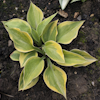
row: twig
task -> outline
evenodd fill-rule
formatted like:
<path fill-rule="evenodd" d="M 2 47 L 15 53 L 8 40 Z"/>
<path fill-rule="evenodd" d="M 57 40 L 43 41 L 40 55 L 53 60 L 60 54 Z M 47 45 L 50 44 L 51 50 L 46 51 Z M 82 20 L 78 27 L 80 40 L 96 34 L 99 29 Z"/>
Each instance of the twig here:
<path fill-rule="evenodd" d="M 13 99 L 14 96 L 4 93 L 0 91 L 0 94 L 5 95 L 9 97 L 12 97 Z"/>

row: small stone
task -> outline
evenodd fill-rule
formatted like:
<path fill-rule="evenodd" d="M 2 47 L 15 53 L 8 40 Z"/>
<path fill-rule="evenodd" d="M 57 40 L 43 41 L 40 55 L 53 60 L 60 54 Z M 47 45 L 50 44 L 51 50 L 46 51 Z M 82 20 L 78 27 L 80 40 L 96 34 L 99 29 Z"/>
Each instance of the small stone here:
<path fill-rule="evenodd" d="M 49 2 L 48 4 L 50 5 L 52 3 Z"/>
<path fill-rule="evenodd" d="M 77 18 L 79 14 L 79 12 L 75 12 L 74 14 L 74 18 Z"/>
<path fill-rule="evenodd" d="M 79 22 L 82 18 L 80 14 L 77 18 L 78 21 L 79 19 Z"/>
<path fill-rule="evenodd" d="M 82 26 L 82 28 L 85 28 L 85 26 Z"/>
<path fill-rule="evenodd" d="M 76 70 L 74 73 L 75 74 L 77 74 Z"/>
<path fill-rule="evenodd" d="M 90 17 L 94 17 L 94 14 L 91 14 Z"/>
<path fill-rule="evenodd" d="M 12 41 L 10 39 L 8 42 L 8 46 L 9 48 L 12 44 Z"/>
<path fill-rule="evenodd" d="M 49 12 L 49 10 L 46 11 Z"/>
<path fill-rule="evenodd" d="M 18 7 L 15 7 L 15 10 L 18 10 Z"/>
<path fill-rule="evenodd" d="M 24 10 L 21 11 L 24 12 Z"/>
<path fill-rule="evenodd" d="M 3 4 L 4 3 L 7 1 L 3 0 Z"/>
<path fill-rule="evenodd" d="M 44 9 L 46 12 L 47 8 L 47 7 L 45 7 Z"/>
<path fill-rule="evenodd" d="M 90 83 L 94 86 L 95 86 L 93 81 Z"/>
<path fill-rule="evenodd" d="M 12 15 L 15 16 L 15 14 Z"/>
<path fill-rule="evenodd" d="M 58 14 L 65 18 L 69 17 L 68 16 L 68 15 L 69 14 L 64 11 L 60 9 L 58 13 L 60 13 Z"/>
<path fill-rule="evenodd" d="M 95 21 L 94 25 L 98 25 L 97 21 L 96 23 Z"/>

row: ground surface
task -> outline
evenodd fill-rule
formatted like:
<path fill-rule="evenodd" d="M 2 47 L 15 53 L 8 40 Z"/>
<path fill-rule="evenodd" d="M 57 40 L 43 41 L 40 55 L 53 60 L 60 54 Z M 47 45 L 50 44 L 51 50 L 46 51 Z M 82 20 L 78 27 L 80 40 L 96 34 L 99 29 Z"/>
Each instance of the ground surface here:
<path fill-rule="evenodd" d="M 69 45 L 63 45 L 63 48 L 70 50 L 74 48 L 79 48 L 77 49 L 85 50 L 98 59 L 98 61 L 86 67 L 75 68 L 71 67 L 68 68 L 62 67 L 66 72 L 68 76 L 67 89 L 67 94 L 68 100 L 100 100 L 100 0 L 88 0 L 84 3 L 78 2 L 71 4 L 69 4 L 64 11 L 68 13 L 68 17 L 66 18 L 63 17 L 58 14 L 54 19 L 59 19 L 59 23 L 60 22 L 68 20 L 72 21 L 73 20 L 86 20 L 83 27 L 80 30 L 78 37 Z M 49 89 L 47 87 L 43 81 L 42 78 L 42 74 L 38 83 L 32 88 L 28 90 L 21 92 L 23 91 L 18 92 L 18 81 L 21 69 L 20 70 L 19 63 L 17 62 L 13 62 L 9 57 L 9 56 L 14 49 L 13 43 L 11 41 L 8 35 L 1 22 L 0 24 L 0 94 L 0 100 L 65 100 L 62 96 L 56 93 L 55 93 Z M 21 18 L 26 20 L 26 17 L 27 11 L 29 7 L 29 1 L 31 0 L 0 0 L 0 21 L 9 20 L 7 19 L 16 18 Z M 45 17 L 47 17 L 51 15 L 60 9 L 59 3 L 58 0 L 32 0 L 34 4 L 35 4 L 41 8 L 44 13 Z M 79 12 L 79 16 L 75 18 L 73 17 L 75 12 Z M 5 93 L 13 96 L 15 97 L 12 97 L 2 94 Z"/>

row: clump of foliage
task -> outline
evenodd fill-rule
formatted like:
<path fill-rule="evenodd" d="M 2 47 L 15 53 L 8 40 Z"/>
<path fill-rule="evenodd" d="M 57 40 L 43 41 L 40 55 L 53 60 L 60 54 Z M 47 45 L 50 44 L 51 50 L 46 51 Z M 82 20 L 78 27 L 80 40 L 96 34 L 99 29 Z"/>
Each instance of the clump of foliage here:
<path fill-rule="evenodd" d="M 59 0 L 60 5 L 62 10 L 64 10 L 69 2 L 70 2 L 70 0 Z M 87 0 L 71 0 L 71 4 L 72 3 L 78 1 L 85 2 Z"/>
<path fill-rule="evenodd" d="M 10 58 L 15 61 L 19 61 L 22 71 L 20 75 L 18 89 L 19 87 L 19 91 L 28 89 L 32 87 L 37 83 L 39 79 L 39 75 L 44 71 L 43 76 L 44 81 L 47 86 L 52 90 L 58 93 L 63 95 L 66 99 L 66 88 L 67 76 L 64 70 L 57 66 L 52 63 L 52 60 L 56 62 L 58 64 L 64 66 L 71 66 L 75 67 L 86 66 L 96 61 L 96 59 L 86 52 L 82 50 L 77 49 L 73 49 L 70 51 L 63 49 L 62 48 L 60 44 L 69 44 L 73 41 L 72 40 L 76 38 L 78 33 L 79 28 L 81 27 L 84 22 L 85 21 L 67 21 L 63 22 L 58 25 L 57 24 L 58 20 L 57 20 L 50 22 L 56 15 L 57 13 L 54 14 L 47 18 L 43 20 L 43 13 L 40 8 L 39 8 L 31 2 L 30 5 L 27 15 L 27 21 L 25 21 L 21 19 L 16 18 L 6 21 L 2 21 L 5 27 L 9 34 L 10 38 L 14 43 L 14 46 L 16 50 L 10 55 Z M 47 68 L 45 70 L 44 70 L 44 66 Z M 48 65 L 45 65 L 45 61 L 46 61 L 46 64 Z"/>

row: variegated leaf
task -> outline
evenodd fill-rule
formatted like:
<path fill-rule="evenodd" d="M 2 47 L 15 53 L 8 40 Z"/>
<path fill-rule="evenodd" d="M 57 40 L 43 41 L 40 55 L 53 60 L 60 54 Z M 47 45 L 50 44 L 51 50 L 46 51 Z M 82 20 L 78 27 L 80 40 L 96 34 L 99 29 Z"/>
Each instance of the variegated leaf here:
<path fill-rule="evenodd" d="M 71 43 L 73 39 L 75 39 L 77 36 L 79 28 L 81 27 L 84 22 L 85 21 L 66 21 L 58 25 L 58 30 L 57 41 L 58 43 L 67 44 Z"/>
<path fill-rule="evenodd" d="M 21 53 L 19 58 L 20 66 L 23 67 L 25 66 L 25 64 L 30 57 L 34 56 L 38 56 L 37 52 L 33 51 L 26 53 Z"/>
<path fill-rule="evenodd" d="M 46 42 L 50 40 L 56 41 L 56 37 L 58 33 L 57 30 L 57 24 L 58 20 L 57 20 L 55 21 L 54 21 L 48 24 L 45 28 L 41 37 L 43 42 L 45 43 Z"/>
<path fill-rule="evenodd" d="M 27 15 L 27 20 L 31 26 L 32 26 L 35 30 L 38 26 L 42 21 L 43 17 L 43 13 L 40 8 L 39 8 L 31 2 L 30 5 Z"/>
<path fill-rule="evenodd" d="M 42 48 L 46 54 L 48 56 L 53 60 L 57 62 L 58 62 L 62 63 L 60 62 L 64 63 L 65 62 L 63 52 L 61 47 L 57 42 L 50 40 L 49 42 L 48 40 Z"/>
<path fill-rule="evenodd" d="M 45 19 L 38 25 L 37 29 L 36 29 L 39 36 L 41 36 L 43 32 L 43 31 L 48 23 L 58 14 L 56 13 L 54 14 L 49 17 Z"/>
<path fill-rule="evenodd" d="M 83 50 L 75 49 L 73 49 L 70 51 L 80 55 L 86 59 L 86 62 L 82 64 L 78 64 L 73 67 L 76 67 L 86 66 L 96 61 L 98 60 L 90 55 L 90 54 Z"/>
<path fill-rule="evenodd" d="M 48 66 L 44 72 L 43 77 L 44 81 L 49 88 L 54 91 L 62 95 L 66 98 L 66 86 L 67 76 L 65 72 L 60 68 L 52 64 L 51 66 Z"/>
<path fill-rule="evenodd" d="M 59 0 L 60 5 L 63 11 L 65 9 L 70 0 Z"/>
<path fill-rule="evenodd" d="M 86 62 L 86 59 L 80 55 L 66 50 L 63 50 L 64 57 L 65 59 L 65 63 L 57 63 L 63 66 L 73 66 L 78 64 L 82 64 Z"/>
<path fill-rule="evenodd" d="M 44 68 L 44 60 L 41 58 L 33 56 L 34 57 L 29 58 L 25 65 L 24 70 L 24 78 L 23 76 L 24 83 L 24 87 L 25 87 L 34 79 L 40 75 Z"/>
<path fill-rule="evenodd" d="M 2 21 L 4 25 L 10 28 L 17 28 L 21 30 L 22 31 L 29 33 L 31 36 L 31 28 L 29 24 L 25 21 L 21 19 L 16 18 L 6 21 Z"/>
<path fill-rule="evenodd" d="M 33 41 L 29 34 L 27 32 L 21 31 L 19 30 L 21 29 L 15 28 L 8 28 L 6 25 L 5 27 L 8 32 L 11 39 L 14 43 L 15 48 L 19 51 L 22 52 L 29 52 L 34 50 Z"/>
<path fill-rule="evenodd" d="M 19 61 L 20 52 L 16 50 L 11 53 L 10 58 L 14 61 Z"/>
<path fill-rule="evenodd" d="M 38 82 L 39 78 L 39 76 L 34 79 L 25 87 L 24 86 L 24 79 L 23 78 L 24 76 L 23 69 L 20 75 L 18 88 L 20 92 L 20 90 L 26 90 L 32 87 Z"/>

